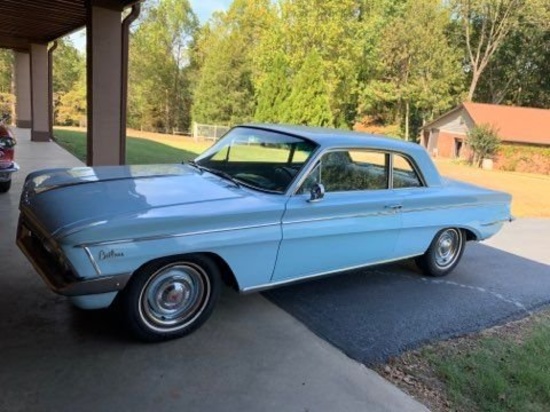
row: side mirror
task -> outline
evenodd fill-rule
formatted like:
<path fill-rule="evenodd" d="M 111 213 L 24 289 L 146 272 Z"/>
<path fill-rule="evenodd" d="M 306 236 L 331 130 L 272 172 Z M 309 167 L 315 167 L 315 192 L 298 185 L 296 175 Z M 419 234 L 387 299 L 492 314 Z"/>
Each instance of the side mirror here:
<path fill-rule="evenodd" d="M 323 184 L 319 183 L 315 183 L 311 189 L 310 192 L 310 197 L 308 200 L 308 202 L 312 203 L 320 201 L 324 197 L 325 193 L 325 189 Z"/>

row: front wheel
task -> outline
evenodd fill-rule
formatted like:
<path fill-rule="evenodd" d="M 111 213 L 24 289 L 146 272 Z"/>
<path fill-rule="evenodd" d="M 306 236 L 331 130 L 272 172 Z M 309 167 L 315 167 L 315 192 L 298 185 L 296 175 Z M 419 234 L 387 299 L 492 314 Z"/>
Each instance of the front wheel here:
<path fill-rule="evenodd" d="M 178 338 L 189 334 L 202 325 L 211 314 L 220 294 L 221 284 L 221 277 L 217 266 L 208 258 L 201 256 L 191 256 L 170 261 L 154 262 L 136 272 L 121 296 L 119 309 L 126 324 L 133 335 L 144 341 L 155 342 Z"/>
<path fill-rule="evenodd" d="M 3 193 L 8 192 L 11 186 L 11 178 L 10 180 L 4 181 L 0 181 L 0 193 Z"/>
<path fill-rule="evenodd" d="M 423 255 L 416 258 L 416 263 L 423 272 L 427 275 L 435 277 L 440 277 L 445 276 L 451 272 L 457 265 L 463 253 L 465 245 L 465 237 L 462 230 L 454 228 L 446 228 L 437 233 L 426 252 Z"/>

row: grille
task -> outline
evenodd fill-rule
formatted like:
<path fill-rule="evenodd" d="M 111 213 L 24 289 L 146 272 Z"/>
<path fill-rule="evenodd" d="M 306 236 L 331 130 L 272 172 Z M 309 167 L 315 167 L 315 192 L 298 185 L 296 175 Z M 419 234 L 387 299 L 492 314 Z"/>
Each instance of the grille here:
<path fill-rule="evenodd" d="M 61 292 L 68 285 L 75 281 L 76 277 L 70 267 L 65 261 L 63 254 L 55 244 L 27 218 L 22 214 L 20 218 L 18 230 L 17 241 L 18 245 L 49 286 L 56 292 Z"/>

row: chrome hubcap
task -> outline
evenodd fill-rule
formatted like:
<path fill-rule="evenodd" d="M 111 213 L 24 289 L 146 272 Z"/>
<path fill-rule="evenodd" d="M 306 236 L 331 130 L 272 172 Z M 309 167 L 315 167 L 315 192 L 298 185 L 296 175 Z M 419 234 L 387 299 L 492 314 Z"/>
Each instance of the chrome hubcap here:
<path fill-rule="evenodd" d="M 461 233 L 455 229 L 448 229 L 441 233 L 437 241 L 435 257 L 436 264 L 441 268 L 445 268 L 451 266 L 456 260 L 459 255 L 462 246 L 461 237 Z"/>
<path fill-rule="evenodd" d="M 163 332 L 173 331 L 185 327 L 194 321 L 204 310 L 209 300 L 210 294 L 210 285 L 209 278 L 201 267 L 190 263 L 168 265 L 153 274 L 142 290 L 140 297 L 140 314 L 143 320 L 153 329 Z"/>

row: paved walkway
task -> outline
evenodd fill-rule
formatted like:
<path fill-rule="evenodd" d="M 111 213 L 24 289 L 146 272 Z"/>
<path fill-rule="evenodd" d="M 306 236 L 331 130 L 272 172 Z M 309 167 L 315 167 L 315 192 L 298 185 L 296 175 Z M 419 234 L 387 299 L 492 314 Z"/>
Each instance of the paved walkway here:
<path fill-rule="evenodd" d="M 197 332 L 186 338 L 161 344 L 141 344 L 131 341 L 121 332 L 110 311 L 84 312 L 72 308 L 65 299 L 49 291 L 14 244 L 18 202 L 22 183 L 27 173 L 38 168 L 82 165 L 78 160 L 55 144 L 30 142 L 28 130 L 16 130 L 19 142 L 15 156 L 23 169 L 15 176 L 12 191 L 0 196 L 0 259 L 1 265 L 0 290 L 0 360 L 0 411 L 103 411 L 244 411 L 427 411 L 424 407 L 370 370 L 346 357 L 339 351 L 313 334 L 295 319 L 266 300 L 261 295 L 241 296 L 227 289 L 212 318 Z"/>

